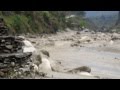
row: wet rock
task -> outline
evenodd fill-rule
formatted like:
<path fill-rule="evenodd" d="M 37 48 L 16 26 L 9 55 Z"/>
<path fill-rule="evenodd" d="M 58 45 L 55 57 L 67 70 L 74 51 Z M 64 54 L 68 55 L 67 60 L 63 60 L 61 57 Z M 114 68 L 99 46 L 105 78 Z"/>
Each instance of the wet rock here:
<path fill-rule="evenodd" d="M 91 31 L 91 34 L 97 34 L 93 31 Z"/>
<path fill-rule="evenodd" d="M 120 60 L 120 59 L 116 57 L 113 59 L 119 60 Z"/>
<path fill-rule="evenodd" d="M 78 40 L 76 43 L 80 44 L 82 42 Z"/>
<path fill-rule="evenodd" d="M 77 73 L 82 72 L 86 72 L 90 73 L 91 72 L 91 68 L 86 66 L 81 66 L 83 67 L 79 67 L 68 71 L 70 73 Z"/>
<path fill-rule="evenodd" d="M 113 45 L 114 41 L 112 40 L 108 43 L 111 45 Z"/>
<path fill-rule="evenodd" d="M 95 78 L 100 79 L 100 76 L 94 76 Z"/>
<path fill-rule="evenodd" d="M 51 65 L 49 60 L 46 58 L 42 58 L 42 62 L 39 66 L 39 71 L 42 72 L 46 72 L 47 73 L 52 71 Z"/>
<path fill-rule="evenodd" d="M 36 58 L 38 62 L 39 60 L 39 64 L 43 63 L 42 62 L 42 58 L 41 55 L 37 55 Z"/>
<path fill-rule="evenodd" d="M 87 72 L 78 72 L 75 74 L 83 75 L 84 76 L 88 76 L 93 77 L 93 75 Z"/>
<path fill-rule="evenodd" d="M 97 39 L 98 38 L 94 38 L 95 42 Z"/>
<path fill-rule="evenodd" d="M 77 33 L 76 31 L 76 34 L 80 34 L 79 30 Z"/>
<path fill-rule="evenodd" d="M 32 52 L 32 53 L 36 51 L 35 47 L 33 46 L 31 42 L 25 39 L 26 40 L 23 40 L 24 45 L 23 50 L 23 52 Z"/>
<path fill-rule="evenodd" d="M 111 40 L 120 40 L 120 35 L 116 33 L 114 33 L 113 35 L 112 33 Z"/>
<path fill-rule="evenodd" d="M 32 57 L 31 58 L 32 62 L 38 66 L 39 66 L 40 63 L 41 65 L 42 61 L 42 57 L 40 53 L 33 53 Z"/>
<path fill-rule="evenodd" d="M 102 78 L 100 79 L 110 79 L 112 78 L 104 77 Z"/>
<path fill-rule="evenodd" d="M 11 66 L 14 67 L 15 66 L 15 62 L 11 62 Z"/>
<path fill-rule="evenodd" d="M 93 41 L 90 37 L 86 36 L 82 36 L 84 37 L 81 37 L 80 41 L 83 42 L 89 42 Z"/>
<path fill-rule="evenodd" d="M 38 72 L 39 72 L 39 68 L 38 67 L 36 64 L 32 64 L 30 67 L 30 70 L 35 73 Z"/>
<path fill-rule="evenodd" d="M 79 46 L 80 45 L 76 43 L 72 43 L 74 44 L 71 44 L 71 47 Z"/>
<path fill-rule="evenodd" d="M 80 47 L 85 47 L 82 45 L 80 45 Z"/>
<path fill-rule="evenodd" d="M 104 44 L 102 45 L 105 47 L 108 45 Z"/>
<path fill-rule="evenodd" d="M 50 60 L 50 64 L 51 64 L 52 71 L 59 72 L 63 72 L 65 68 L 64 67 L 60 61 L 58 61 Z"/>
<path fill-rule="evenodd" d="M 47 57 L 51 57 L 50 56 L 49 52 L 45 50 L 41 50 L 42 54 L 46 55 Z"/>
<path fill-rule="evenodd" d="M 39 72 L 39 75 L 43 77 L 47 76 L 47 73 L 41 72 Z"/>
<path fill-rule="evenodd" d="M 74 38 L 67 38 L 66 41 L 74 41 Z"/>

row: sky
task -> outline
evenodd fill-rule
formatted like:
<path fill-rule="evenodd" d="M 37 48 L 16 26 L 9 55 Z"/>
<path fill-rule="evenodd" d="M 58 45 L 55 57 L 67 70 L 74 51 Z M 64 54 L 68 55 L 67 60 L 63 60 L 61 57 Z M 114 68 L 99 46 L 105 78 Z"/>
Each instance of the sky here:
<path fill-rule="evenodd" d="M 112 15 L 116 14 L 117 16 L 118 11 L 86 11 L 86 17 L 96 16 L 107 15 Z"/>

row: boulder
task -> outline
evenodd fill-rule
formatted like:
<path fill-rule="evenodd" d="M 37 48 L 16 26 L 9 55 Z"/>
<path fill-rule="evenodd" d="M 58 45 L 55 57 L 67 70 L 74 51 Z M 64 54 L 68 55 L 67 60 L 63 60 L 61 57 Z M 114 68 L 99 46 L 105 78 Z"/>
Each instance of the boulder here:
<path fill-rule="evenodd" d="M 108 43 L 111 45 L 113 45 L 114 41 L 112 40 Z"/>
<path fill-rule="evenodd" d="M 81 72 L 77 74 L 80 74 L 78 75 L 89 76 L 93 76 L 93 75 L 87 72 Z"/>
<path fill-rule="evenodd" d="M 80 33 L 80 31 L 78 31 L 75 33 L 79 35 Z"/>
<path fill-rule="evenodd" d="M 35 73 L 38 72 L 39 72 L 39 68 L 38 67 L 36 64 L 32 64 L 30 67 L 30 70 Z"/>
<path fill-rule="evenodd" d="M 112 37 L 111 35 L 111 40 L 120 40 L 120 35 L 116 33 L 113 33 Z"/>
<path fill-rule="evenodd" d="M 86 72 L 90 73 L 91 72 L 91 68 L 87 66 L 81 66 L 83 67 L 79 67 L 68 71 L 70 73 L 75 73 Z"/>
<path fill-rule="evenodd" d="M 81 36 L 80 42 L 89 42 L 93 40 L 88 36 L 83 36 L 82 38 Z"/>
<path fill-rule="evenodd" d="M 41 50 L 41 53 L 47 56 L 47 57 L 51 57 L 50 56 L 49 52 L 45 50 Z"/>
<path fill-rule="evenodd" d="M 33 63 L 39 66 L 39 64 L 43 63 L 42 62 L 42 58 L 40 54 L 37 54 L 33 53 L 31 58 Z"/>
<path fill-rule="evenodd" d="M 32 52 L 32 53 L 36 51 L 35 47 L 33 46 L 31 42 L 27 40 L 23 40 L 24 45 L 23 48 L 23 52 Z"/>
<path fill-rule="evenodd" d="M 79 46 L 79 44 L 77 43 L 73 43 L 72 42 L 71 47 Z"/>
<path fill-rule="evenodd" d="M 50 64 L 51 64 L 52 71 L 57 72 L 63 72 L 64 71 L 64 67 L 61 63 L 60 61 L 52 60 L 50 60 Z"/>
<path fill-rule="evenodd" d="M 52 71 L 50 61 L 46 58 L 42 58 L 42 62 L 39 66 L 39 72 L 46 72 L 47 73 Z"/>

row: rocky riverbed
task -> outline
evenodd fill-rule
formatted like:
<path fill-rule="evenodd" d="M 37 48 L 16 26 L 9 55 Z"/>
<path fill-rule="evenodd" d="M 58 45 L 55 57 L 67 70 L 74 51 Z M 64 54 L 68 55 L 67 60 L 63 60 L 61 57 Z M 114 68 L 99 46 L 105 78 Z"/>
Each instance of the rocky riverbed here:
<path fill-rule="evenodd" d="M 28 35 L 27 39 L 32 42 L 32 43 L 38 51 L 43 50 L 47 50 L 51 56 L 48 58 L 51 64 L 53 71 L 49 72 L 46 77 L 46 78 L 59 79 L 100 79 L 113 79 L 120 78 L 120 49 L 119 43 L 120 45 L 120 34 L 114 33 L 110 34 L 112 33 L 90 32 L 81 32 L 69 30 L 66 31 L 68 32 L 58 32 L 57 34 L 53 35 L 45 35 L 33 37 L 30 38 Z M 84 72 L 74 73 L 69 73 L 66 71 L 73 70 L 76 68 L 83 67 L 81 66 L 86 66 L 90 68 L 92 72 L 88 73 Z M 35 78 L 39 78 L 39 75 L 38 77 Z"/>

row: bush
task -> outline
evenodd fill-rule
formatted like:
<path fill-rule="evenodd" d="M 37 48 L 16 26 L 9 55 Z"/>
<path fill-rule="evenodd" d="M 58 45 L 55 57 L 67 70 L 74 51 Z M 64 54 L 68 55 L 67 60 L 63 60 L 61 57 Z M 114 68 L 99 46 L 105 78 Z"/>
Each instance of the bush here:
<path fill-rule="evenodd" d="M 86 26 L 86 22 L 83 20 L 81 20 L 79 24 L 81 28 L 82 27 L 84 26 L 85 27 Z"/>

